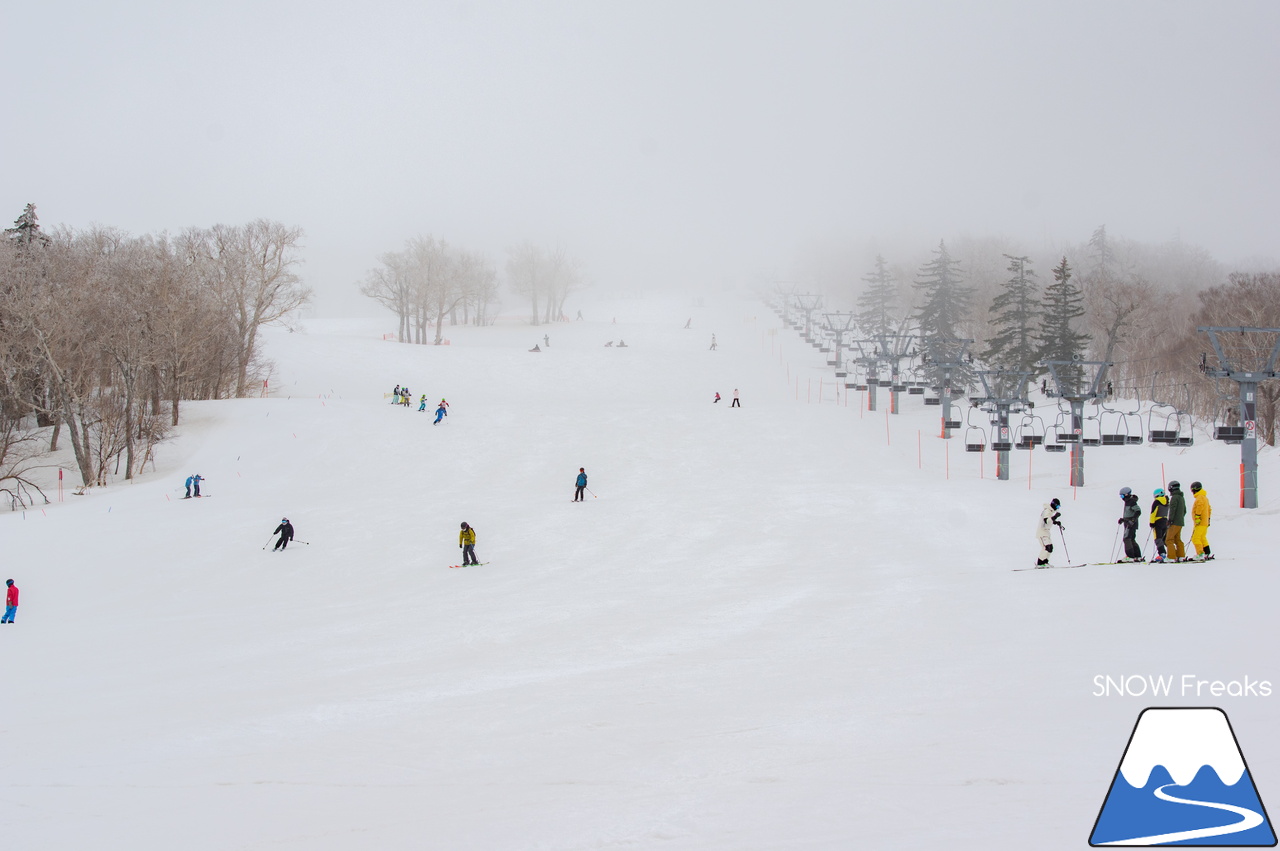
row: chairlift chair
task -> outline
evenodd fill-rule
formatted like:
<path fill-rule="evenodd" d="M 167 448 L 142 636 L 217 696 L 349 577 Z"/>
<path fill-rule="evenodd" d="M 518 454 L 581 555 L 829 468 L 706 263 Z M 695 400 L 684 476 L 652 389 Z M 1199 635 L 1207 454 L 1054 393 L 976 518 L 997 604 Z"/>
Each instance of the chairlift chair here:
<path fill-rule="evenodd" d="M 1043 419 L 1036 415 L 1028 414 L 1023 416 L 1022 421 L 1015 431 L 1016 443 L 1016 448 L 1023 450 L 1030 450 L 1045 443 L 1045 429 Z"/>
<path fill-rule="evenodd" d="M 970 407 L 966 414 L 966 421 L 967 425 L 965 437 L 965 450 L 968 452 L 984 452 L 987 444 L 987 434 L 985 429 L 980 426 L 972 424 L 970 417 L 976 408 Z"/>

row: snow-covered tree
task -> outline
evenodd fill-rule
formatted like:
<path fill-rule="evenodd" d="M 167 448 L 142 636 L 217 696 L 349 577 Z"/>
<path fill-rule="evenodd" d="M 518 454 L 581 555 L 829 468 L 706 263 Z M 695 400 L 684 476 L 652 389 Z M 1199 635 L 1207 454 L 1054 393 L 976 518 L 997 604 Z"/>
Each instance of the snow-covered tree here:
<path fill-rule="evenodd" d="M 964 284 L 959 262 L 949 255 L 945 243 L 940 241 L 938 249 L 933 252 L 936 258 L 922 266 L 914 286 L 921 295 L 921 304 L 916 313 L 916 320 L 922 337 L 958 338 L 960 326 L 968 314 L 972 293 Z"/>
<path fill-rule="evenodd" d="M 898 304 L 898 292 L 896 283 L 883 256 L 877 255 L 875 262 L 875 270 L 861 278 L 868 286 L 858 295 L 856 319 L 858 325 L 866 334 L 879 335 L 893 333 L 896 322 L 895 314 Z"/>
<path fill-rule="evenodd" d="M 1089 344 L 1089 336 L 1078 329 L 1082 318 L 1085 314 L 1083 293 L 1072 281 L 1072 272 L 1065 256 L 1052 271 L 1054 281 L 1046 289 L 1043 295 L 1039 325 L 1035 335 L 1039 347 L 1038 356 L 1040 360 L 1068 361 L 1083 357 Z M 1072 385 L 1078 384 L 1081 373 L 1060 370 L 1059 374 Z"/>
<path fill-rule="evenodd" d="M 29 203 L 25 206 L 22 214 L 15 220 L 15 226 L 5 230 L 5 234 L 14 244 L 23 248 L 44 247 L 50 244 L 51 238 L 42 232 L 37 218 L 35 204 Z"/>

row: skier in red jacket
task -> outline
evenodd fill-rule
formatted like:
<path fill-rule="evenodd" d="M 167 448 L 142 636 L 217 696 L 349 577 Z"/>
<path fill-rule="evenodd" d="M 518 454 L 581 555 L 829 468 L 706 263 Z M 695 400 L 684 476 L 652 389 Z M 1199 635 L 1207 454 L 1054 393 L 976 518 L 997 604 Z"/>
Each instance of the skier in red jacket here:
<path fill-rule="evenodd" d="M 13 623 L 19 599 L 19 589 L 15 584 L 13 578 L 6 581 L 7 590 L 6 597 L 6 608 L 2 619 L 0 617 L 0 623 Z"/>

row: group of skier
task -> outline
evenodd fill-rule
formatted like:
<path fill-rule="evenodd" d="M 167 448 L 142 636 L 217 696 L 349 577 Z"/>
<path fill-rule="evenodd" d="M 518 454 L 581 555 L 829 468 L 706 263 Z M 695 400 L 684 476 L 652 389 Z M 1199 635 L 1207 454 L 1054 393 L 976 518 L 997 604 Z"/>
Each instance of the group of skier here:
<path fill-rule="evenodd" d="M 398 383 L 393 391 L 393 404 L 407 407 L 411 406 L 412 396 L 408 387 L 401 387 Z M 436 417 L 432 425 L 439 424 L 448 413 L 449 403 L 443 397 L 435 409 Z M 427 395 L 420 395 L 418 411 L 422 412 L 428 409 Z"/>
<path fill-rule="evenodd" d="M 1186 523 L 1187 505 L 1179 481 L 1170 481 L 1167 489 L 1158 487 L 1153 492 L 1153 500 L 1146 518 L 1155 545 L 1155 554 L 1149 561 L 1153 563 L 1206 561 L 1214 559 L 1207 537 L 1212 511 L 1207 492 L 1199 481 L 1191 482 L 1190 489 L 1193 496 L 1191 542 L 1195 550 L 1195 556 L 1187 556 L 1181 534 Z M 1116 521 L 1123 529 L 1124 556 L 1118 559 L 1117 563 L 1147 562 L 1137 538 L 1143 515 L 1138 495 L 1127 486 L 1119 490 L 1123 505 L 1122 516 Z M 1050 533 L 1054 526 L 1058 526 L 1060 536 L 1066 527 L 1061 523 L 1061 501 L 1055 498 L 1044 506 L 1037 527 L 1037 539 L 1040 545 L 1040 552 L 1035 567 L 1040 568 L 1050 567 L 1049 559 L 1054 549 Z"/>

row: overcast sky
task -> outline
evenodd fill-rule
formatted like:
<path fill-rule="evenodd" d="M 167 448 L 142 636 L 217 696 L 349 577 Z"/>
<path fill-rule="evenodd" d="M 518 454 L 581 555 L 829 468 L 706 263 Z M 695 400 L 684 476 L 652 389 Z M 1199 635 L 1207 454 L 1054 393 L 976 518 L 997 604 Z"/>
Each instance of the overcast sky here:
<path fill-rule="evenodd" d="M 697 2 L 180 2 L 11 3 L 0 24 L 0 50 L 8 78 L 0 95 L 1 215 L 6 223 L 33 201 L 45 226 L 111 224 L 138 233 L 267 217 L 306 229 L 305 279 L 321 293 L 320 313 L 363 301 L 352 287 L 380 255 L 420 233 L 486 251 L 501 270 L 507 246 L 522 240 L 567 247 L 602 286 L 713 284 L 787 266 L 798 247 L 815 241 L 919 238 L 923 250 L 953 235 L 1002 234 L 1026 241 L 1027 247 L 1085 238 L 1100 223 L 1117 237 L 1198 242 L 1225 262 L 1280 251 L 1280 2 L 1257 2 Z"/>

